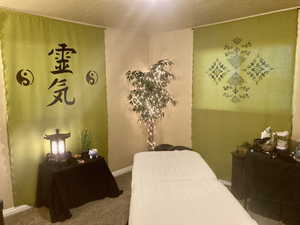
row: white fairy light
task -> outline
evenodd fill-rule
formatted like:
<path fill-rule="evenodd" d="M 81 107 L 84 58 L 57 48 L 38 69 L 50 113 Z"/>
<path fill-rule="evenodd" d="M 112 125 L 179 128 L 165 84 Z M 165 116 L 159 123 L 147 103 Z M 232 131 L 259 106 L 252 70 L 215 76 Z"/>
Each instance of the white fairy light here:
<path fill-rule="evenodd" d="M 155 147 L 154 136 L 155 125 L 158 120 L 164 118 L 164 111 L 168 104 L 169 103 L 175 105 L 175 101 L 173 97 L 168 93 L 167 86 L 171 80 L 175 78 L 175 77 L 172 73 L 168 72 L 170 68 L 169 67 L 174 64 L 168 60 L 160 60 L 155 64 L 151 66 L 149 72 L 133 71 L 128 71 L 126 74 L 127 79 L 133 87 L 128 97 L 129 102 L 132 106 L 134 111 L 139 114 L 139 122 L 145 123 L 146 130 L 148 135 L 147 139 L 147 143 L 152 150 Z"/>

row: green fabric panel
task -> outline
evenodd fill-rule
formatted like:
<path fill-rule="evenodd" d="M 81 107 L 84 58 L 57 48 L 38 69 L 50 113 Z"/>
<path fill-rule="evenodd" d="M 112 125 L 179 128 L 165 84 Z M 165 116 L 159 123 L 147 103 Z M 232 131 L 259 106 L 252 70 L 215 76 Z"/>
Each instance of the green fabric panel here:
<path fill-rule="evenodd" d="M 246 141 L 252 142 L 254 138 L 259 137 L 262 130 L 268 126 L 272 126 L 276 130 L 286 130 L 291 131 L 292 123 L 292 101 L 295 57 L 297 26 L 297 10 L 256 17 L 234 22 L 200 28 L 194 31 L 193 87 L 192 120 L 192 138 L 193 148 L 200 153 L 216 173 L 219 178 L 230 180 L 231 176 L 231 157 L 230 152 L 234 151 L 238 145 Z"/>
<path fill-rule="evenodd" d="M 82 151 L 80 136 L 83 129 L 87 128 L 92 137 L 92 147 L 97 148 L 102 156 L 107 157 L 107 118 L 106 95 L 104 30 L 98 28 L 54 20 L 46 18 L 7 11 L 1 11 L 1 15 L 6 15 L 2 36 L 2 49 L 7 96 L 9 145 L 10 145 L 13 186 L 15 205 L 28 204 L 33 205 L 35 200 L 38 165 L 50 149 L 49 141 L 43 139 L 44 134 L 53 134 L 55 128 L 59 128 L 63 132 L 71 132 L 71 137 L 66 140 L 67 150 L 76 153 Z M 52 74 L 58 64 L 55 59 L 56 54 L 48 55 L 51 49 L 58 48 L 60 43 L 66 43 L 68 47 L 75 49 L 77 54 L 70 54 L 69 63 L 72 73 Z M 56 85 L 52 88 L 48 89 L 55 78 L 61 79 L 65 78 L 68 88 L 67 97 L 70 102 L 75 97 L 75 103 L 69 106 L 63 101 L 47 107 L 53 100 L 54 91 L 60 88 Z M 34 75 L 34 82 L 28 86 L 23 86 L 17 82 L 16 75 L 21 69 L 30 69 Z M 99 78 L 97 83 L 90 85 L 86 80 L 86 74 L 91 70 L 97 72 Z"/>

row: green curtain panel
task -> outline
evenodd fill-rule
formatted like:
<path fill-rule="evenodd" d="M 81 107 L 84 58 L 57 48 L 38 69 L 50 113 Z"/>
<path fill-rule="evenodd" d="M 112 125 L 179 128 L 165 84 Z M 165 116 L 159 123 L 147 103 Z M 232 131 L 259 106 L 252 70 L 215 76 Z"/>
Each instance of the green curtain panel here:
<path fill-rule="evenodd" d="M 49 141 L 43 139 L 44 134 L 53 134 L 55 128 L 59 128 L 63 132 L 71 132 L 71 137 L 66 140 L 67 150 L 76 153 L 81 151 L 81 132 L 87 127 L 92 139 L 92 147 L 97 148 L 102 156 L 107 157 L 107 119 L 104 42 L 104 29 L 59 21 L 46 18 L 7 11 L 1 11 L 1 15 L 5 20 L 2 31 L 2 50 L 7 97 L 9 143 L 10 147 L 13 187 L 15 205 L 26 204 L 34 205 L 35 197 L 38 166 L 50 149 Z"/>
<path fill-rule="evenodd" d="M 193 148 L 200 153 L 216 173 L 219 178 L 230 180 L 231 174 L 231 152 L 235 150 L 238 145 L 246 141 L 251 142 L 258 137 L 263 129 L 270 126 L 276 130 L 286 130 L 291 131 L 292 123 L 292 102 L 295 56 L 297 27 L 297 10 L 294 10 L 227 23 L 200 28 L 194 31 L 193 84 L 192 125 L 192 138 Z"/>

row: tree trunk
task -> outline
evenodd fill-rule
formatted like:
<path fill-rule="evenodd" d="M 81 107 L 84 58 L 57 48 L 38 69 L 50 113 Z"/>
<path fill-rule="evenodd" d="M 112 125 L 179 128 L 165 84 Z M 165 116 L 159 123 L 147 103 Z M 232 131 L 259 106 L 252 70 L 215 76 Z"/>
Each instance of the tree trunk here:
<path fill-rule="evenodd" d="M 154 142 L 154 138 L 155 126 L 154 121 L 150 121 L 145 124 L 146 125 L 147 135 L 147 141 L 148 149 L 149 151 L 153 151 L 156 145 L 155 140 Z"/>

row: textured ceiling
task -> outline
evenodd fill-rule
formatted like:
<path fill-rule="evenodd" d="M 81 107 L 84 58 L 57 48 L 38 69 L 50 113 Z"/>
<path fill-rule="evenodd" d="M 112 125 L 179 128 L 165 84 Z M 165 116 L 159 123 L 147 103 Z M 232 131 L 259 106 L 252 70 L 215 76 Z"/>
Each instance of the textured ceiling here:
<path fill-rule="evenodd" d="M 223 21 L 272 11 L 282 9 L 300 6 L 300 0 L 0 0 L 0 7 L 14 9 L 19 11 L 76 21 L 108 27 L 114 27 L 152 31 L 157 31 L 178 29 L 191 27 Z"/>

